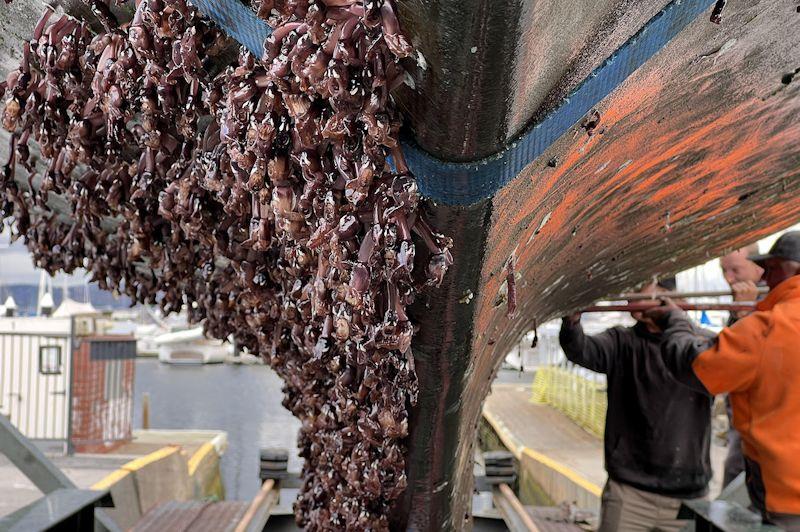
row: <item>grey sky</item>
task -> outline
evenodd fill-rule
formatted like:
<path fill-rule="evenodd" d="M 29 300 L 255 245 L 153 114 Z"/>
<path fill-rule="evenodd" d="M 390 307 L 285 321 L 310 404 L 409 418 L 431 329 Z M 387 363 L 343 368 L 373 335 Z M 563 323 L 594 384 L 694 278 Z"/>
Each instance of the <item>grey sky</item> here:
<path fill-rule="evenodd" d="M 39 284 L 40 272 L 34 266 L 30 254 L 21 242 L 9 243 L 9 234 L 7 230 L 0 234 L 0 284 Z M 67 276 L 69 285 L 83 285 L 85 274 Z M 63 282 L 63 274 L 59 274 L 54 279 L 54 285 L 61 286 Z"/>

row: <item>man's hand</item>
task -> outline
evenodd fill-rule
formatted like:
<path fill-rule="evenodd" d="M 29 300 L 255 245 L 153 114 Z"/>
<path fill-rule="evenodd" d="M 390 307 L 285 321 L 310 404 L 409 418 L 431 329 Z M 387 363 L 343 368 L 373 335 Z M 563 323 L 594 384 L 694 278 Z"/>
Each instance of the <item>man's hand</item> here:
<path fill-rule="evenodd" d="M 663 331 L 665 328 L 665 322 L 670 313 L 675 310 L 681 310 L 679 306 L 674 301 L 667 297 L 660 297 L 661 305 L 644 311 L 643 313 L 644 317 L 651 320 Z"/>
<path fill-rule="evenodd" d="M 582 313 L 578 312 L 577 313 L 570 314 L 572 315 L 562 317 L 562 320 L 567 323 L 571 325 L 575 325 L 579 323 L 580 323 Z"/>
<path fill-rule="evenodd" d="M 758 300 L 758 287 L 753 281 L 738 281 L 731 285 L 734 301 L 745 301 L 749 302 Z M 736 311 L 735 314 L 736 319 L 740 319 L 745 317 L 751 313 L 751 311 L 743 310 L 745 311 Z"/>
<path fill-rule="evenodd" d="M 758 300 L 758 287 L 753 281 L 739 281 L 732 284 L 731 287 L 733 294 L 733 301 L 745 301 L 750 302 Z"/>

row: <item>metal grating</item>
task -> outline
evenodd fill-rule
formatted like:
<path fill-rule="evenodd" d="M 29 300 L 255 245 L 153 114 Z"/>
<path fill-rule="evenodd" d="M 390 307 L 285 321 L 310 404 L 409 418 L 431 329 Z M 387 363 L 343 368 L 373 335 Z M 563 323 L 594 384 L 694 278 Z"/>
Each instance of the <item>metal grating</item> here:
<path fill-rule="evenodd" d="M 90 348 L 90 358 L 93 360 L 104 360 L 131 359 L 136 357 L 136 340 L 127 340 L 123 341 L 117 340 L 112 341 L 91 341 Z"/>
<path fill-rule="evenodd" d="M 124 371 L 123 360 L 117 359 L 114 359 L 107 361 L 104 374 L 104 400 L 107 401 L 117 399 L 123 396 L 123 386 L 122 379 Z"/>
<path fill-rule="evenodd" d="M 249 502 L 207 502 L 191 501 L 185 502 L 171 501 L 150 509 L 130 531 L 135 532 L 159 532 L 163 531 L 178 532 L 218 532 L 233 531 L 244 515 L 249 506 Z"/>

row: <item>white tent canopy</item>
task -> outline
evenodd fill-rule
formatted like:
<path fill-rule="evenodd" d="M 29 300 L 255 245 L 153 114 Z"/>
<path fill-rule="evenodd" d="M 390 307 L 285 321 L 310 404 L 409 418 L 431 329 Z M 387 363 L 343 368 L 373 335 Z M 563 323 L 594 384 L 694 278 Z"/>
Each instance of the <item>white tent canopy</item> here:
<path fill-rule="evenodd" d="M 57 318 L 60 317 L 68 317 L 76 315 L 94 314 L 98 311 L 89 303 L 81 303 L 71 299 L 66 298 L 53 313 L 52 316 Z"/>
<path fill-rule="evenodd" d="M 9 295 L 2 306 L 3 310 L 17 310 L 17 305 L 13 297 L 14 296 Z"/>

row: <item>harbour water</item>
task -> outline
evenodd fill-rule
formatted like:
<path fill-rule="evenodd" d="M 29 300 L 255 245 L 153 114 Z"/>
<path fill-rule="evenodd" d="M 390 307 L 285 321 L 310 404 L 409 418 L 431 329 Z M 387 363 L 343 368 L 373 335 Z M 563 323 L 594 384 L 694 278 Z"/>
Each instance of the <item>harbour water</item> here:
<path fill-rule="evenodd" d="M 228 432 L 228 448 L 222 460 L 222 474 L 228 500 L 243 500 L 252 498 L 258 492 L 259 449 L 266 447 L 285 447 L 289 452 L 289 470 L 299 471 L 302 464 L 296 452 L 296 436 L 300 423 L 281 404 L 283 396 L 281 379 L 267 366 L 222 364 L 180 366 L 163 364 L 154 359 L 138 359 L 136 363 L 134 429 L 142 426 L 142 394 L 148 391 L 150 395 L 150 429 L 218 429 Z"/>
<path fill-rule="evenodd" d="M 228 432 L 228 448 L 222 460 L 222 472 L 226 490 L 226 499 L 241 500 L 252 498 L 258 491 L 259 448 L 267 447 L 283 447 L 289 451 L 289 470 L 298 471 L 303 467 L 296 448 L 296 437 L 300 424 L 281 404 L 283 396 L 280 379 L 268 366 L 219 364 L 205 365 L 168 365 L 149 358 L 141 358 L 136 361 L 134 429 L 142 426 L 142 393 L 150 392 L 150 429 L 218 429 Z M 501 371 L 497 381 L 530 384 L 533 374 L 514 371 Z"/>

